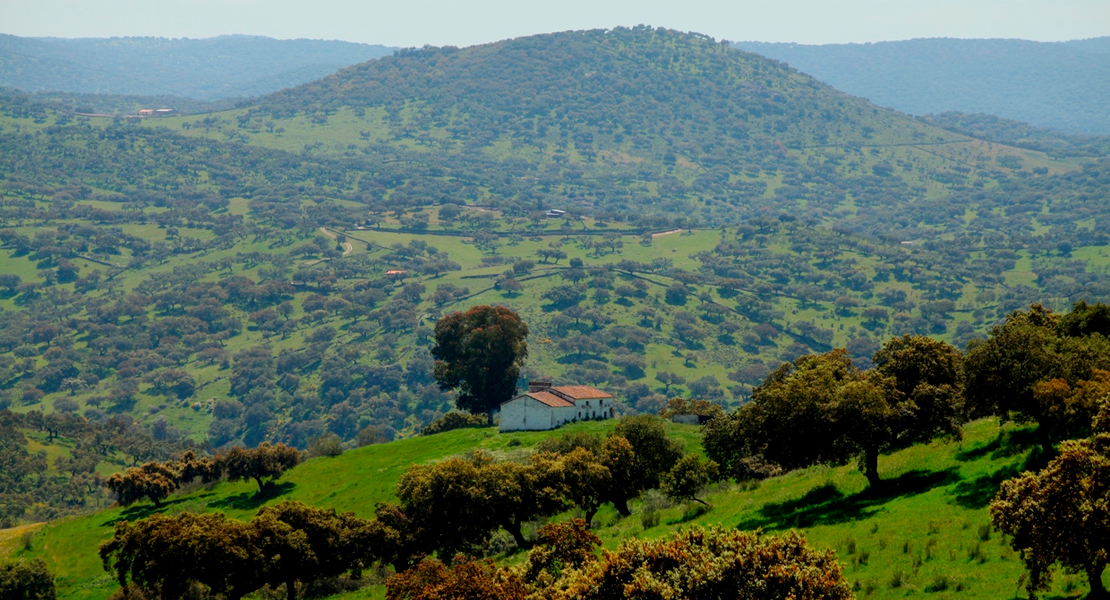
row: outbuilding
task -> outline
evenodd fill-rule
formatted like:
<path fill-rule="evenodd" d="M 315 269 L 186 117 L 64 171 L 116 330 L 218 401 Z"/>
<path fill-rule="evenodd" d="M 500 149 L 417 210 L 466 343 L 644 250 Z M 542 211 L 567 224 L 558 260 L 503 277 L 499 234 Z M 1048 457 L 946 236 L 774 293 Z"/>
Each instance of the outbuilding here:
<path fill-rule="evenodd" d="M 554 429 L 565 423 L 583 420 L 597 420 L 614 418 L 614 397 L 610 394 L 592 387 L 580 385 L 554 386 L 548 381 L 534 381 L 529 383 L 529 391 L 502 403 L 500 409 L 500 431 L 533 431 Z"/>

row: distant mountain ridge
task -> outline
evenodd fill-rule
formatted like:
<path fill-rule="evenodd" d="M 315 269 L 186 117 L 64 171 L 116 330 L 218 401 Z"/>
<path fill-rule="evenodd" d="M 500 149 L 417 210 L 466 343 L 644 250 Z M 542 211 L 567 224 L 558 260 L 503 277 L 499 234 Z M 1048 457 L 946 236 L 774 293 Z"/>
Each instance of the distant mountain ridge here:
<path fill-rule="evenodd" d="M 0 85 L 30 91 L 156 96 L 179 96 L 208 101 L 231 98 L 257 96 L 317 79 L 347 66 L 392 54 L 393 47 L 309 39 L 281 40 L 256 36 L 234 35 L 203 39 L 176 39 L 141 37 L 97 38 L 26 38 L 0 34 Z"/>
<path fill-rule="evenodd" d="M 969 39 L 935 38 L 863 44 L 806 45 L 786 43 L 736 42 L 732 46 L 779 60 L 843 91 L 904 112 L 918 115 L 947 112 L 984 113 L 1069 133 L 1110 135 L 1110 48 L 1110 37 L 1053 43 L 1008 39 Z"/>

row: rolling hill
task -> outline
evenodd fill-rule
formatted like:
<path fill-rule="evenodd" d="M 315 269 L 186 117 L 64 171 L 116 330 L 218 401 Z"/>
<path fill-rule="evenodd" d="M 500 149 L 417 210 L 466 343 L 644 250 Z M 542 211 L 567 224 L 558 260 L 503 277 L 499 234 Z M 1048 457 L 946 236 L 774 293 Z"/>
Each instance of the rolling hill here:
<path fill-rule="evenodd" d="M 1109 38 L 1050 43 L 1011 39 L 964 39 L 940 38 L 861 44 L 808 45 L 783 43 L 737 42 L 733 46 L 782 61 L 841 90 L 906 113 L 918 115 L 947 112 L 983 113 L 1074 134 L 1110 135 L 1110 121 L 1104 100 L 1110 91 L 1110 54 L 1106 50 Z"/>
<path fill-rule="evenodd" d="M 611 550 L 627 539 L 657 539 L 688 525 L 760 528 L 772 535 L 799 529 L 817 548 L 834 550 L 859 598 L 897 598 L 925 593 L 950 598 L 998 598 L 1017 590 L 1023 564 L 1004 537 L 990 529 L 986 506 L 1000 482 L 1029 464 L 1028 437 L 1024 429 L 984 419 L 969 424 L 961 441 L 939 440 L 881 457 L 880 471 L 889 484 L 881 494 L 866 490 L 866 481 L 854 466 L 817 466 L 761 481 L 715 486 L 704 495 L 711 507 L 672 505 L 652 491 L 632 504 L 633 516 L 623 518 L 608 504 L 596 515 L 594 531 Z M 146 502 L 26 529 L 0 532 L 0 552 L 27 558 L 43 558 L 58 575 L 59 597 L 65 600 L 102 600 L 118 589 L 116 582 L 102 569 L 94 548 L 110 537 L 116 520 L 141 518 L 154 513 L 221 512 L 245 521 L 262 507 L 289 499 L 372 518 L 375 501 L 395 501 L 395 482 L 410 464 L 425 463 L 483 448 L 501 459 L 522 459 L 540 440 L 555 434 L 542 432 L 502 434 L 486 429 L 467 429 L 360 448 L 336 457 L 315 458 L 288 472 L 269 494 L 259 495 L 253 482 L 220 484 L 189 490 L 170 498 L 160 511 Z M 1079 597 L 1087 586 L 1082 576 L 1063 575 L 1054 580 L 1049 598 Z M 698 426 L 669 424 L 668 435 L 681 441 L 689 453 L 701 453 Z M 499 563 L 518 564 L 525 555 L 499 541 L 485 550 Z M 612 421 L 574 424 L 564 427 L 565 432 L 604 434 L 612 430 Z M 380 584 L 336 598 L 380 598 L 384 590 Z M 555 519 L 573 517 L 573 510 Z"/>
<path fill-rule="evenodd" d="M 7 93 L 0 108 L 0 406 L 19 412 L 72 413 L 101 424 L 124 419 L 166 439 L 221 445 L 276 440 L 301 446 L 329 431 L 350 442 L 365 428 L 407 437 L 450 408 L 452 398 L 435 387 L 428 350 L 436 318 L 476 304 L 502 303 L 520 312 L 533 332 L 527 375 L 598 385 L 619 395 L 625 412 L 657 410 L 669 395 L 695 396 L 734 405 L 781 360 L 844 345 L 862 365 L 889 336 L 921 332 L 961 344 L 980 335 L 1007 312 L 1041 301 L 1059 310 L 1078 300 L 1106 298 L 1110 213 L 1106 159 L 1096 155 L 1058 157 L 950 131 L 847 95 L 779 63 L 694 34 L 637 28 L 544 35 L 464 49 L 427 48 L 367 62 L 233 110 L 213 114 L 143 119 L 85 118 L 25 94 Z M 42 452 L 70 459 L 70 449 L 43 444 Z M 544 217 L 552 207 L 569 211 L 564 218 Z M 92 466 L 117 464 L 115 454 Z"/>
<path fill-rule="evenodd" d="M 174 96 L 205 101 L 256 96 L 316 79 L 348 65 L 391 54 L 394 49 L 383 46 L 319 40 L 278 40 L 264 37 L 235 35 L 204 39 L 174 39 L 133 37 L 111 38 L 26 38 L 0 34 L 0 85 L 33 92 L 41 91 L 115 95 Z"/>

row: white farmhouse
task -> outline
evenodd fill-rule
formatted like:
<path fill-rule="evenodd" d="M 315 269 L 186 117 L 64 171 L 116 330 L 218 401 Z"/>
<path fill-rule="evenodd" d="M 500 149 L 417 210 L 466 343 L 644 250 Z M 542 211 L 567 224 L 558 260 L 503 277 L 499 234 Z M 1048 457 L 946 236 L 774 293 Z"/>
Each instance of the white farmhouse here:
<path fill-rule="evenodd" d="M 581 420 L 595 420 L 613 418 L 614 397 L 610 394 L 589 386 L 553 386 L 548 381 L 534 381 L 529 383 L 529 391 L 502 403 L 500 409 L 500 431 L 545 430 L 553 429 L 565 423 Z"/>

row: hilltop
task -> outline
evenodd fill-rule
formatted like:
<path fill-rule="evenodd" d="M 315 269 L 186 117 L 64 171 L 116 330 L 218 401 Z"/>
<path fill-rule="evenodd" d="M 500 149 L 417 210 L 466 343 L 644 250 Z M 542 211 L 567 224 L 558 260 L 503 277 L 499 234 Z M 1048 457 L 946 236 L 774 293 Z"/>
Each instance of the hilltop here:
<path fill-rule="evenodd" d="M 640 28 L 533 36 L 474 48 L 411 50 L 352 68 L 247 106 L 215 114 L 143 119 L 84 118 L 20 93 L 5 94 L 0 116 L 0 405 L 20 412 L 71 413 L 101 424 L 122 419 L 170 441 L 184 439 L 216 446 L 274 440 L 301 446 L 329 431 L 351 444 L 360 432 L 409 437 L 452 406 L 452 396 L 435 387 L 428 347 L 437 317 L 478 304 L 504 304 L 519 312 L 532 330 L 526 376 L 597 385 L 621 398 L 623 412 L 656 411 L 669 396 L 695 396 L 728 405 L 739 403 L 780 361 L 843 346 L 863 365 L 882 341 L 896 335 L 921 332 L 963 345 L 1013 310 L 1044 301 L 1056 309 L 1107 296 L 1107 162 L 1097 155 L 1057 157 L 948 131 L 847 95 L 776 62 L 688 33 Z M 30 450 L 69 461 L 75 450 L 29 434 Z M 110 453 L 92 468 L 109 469 L 122 459 Z M 560 219 L 544 216 L 548 208 L 569 211 Z"/>
<path fill-rule="evenodd" d="M 33 92 L 39 91 L 118 95 L 175 96 L 204 101 L 257 96 L 316 79 L 349 65 L 391 54 L 393 49 L 384 46 L 320 40 L 279 40 L 257 36 L 234 35 L 203 39 L 135 37 L 93 38 L 27 38 L 0 34 L 0 85 Z"/>
<path fill-rule="evenodd" d="M 1012 39 L 918 39 L 879 43 L 810 45 L 786 43 L 736 42 L 734 47 L 782 61 L 841 90 L 897 110 L 916 115 L 947 112 L 984 113 L 1073 134 L 1110 134 L 1110 117 L 1105 109 L 1105 99 L 1110 92 L 1110 37 L 1051 43 Z"/>

